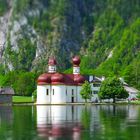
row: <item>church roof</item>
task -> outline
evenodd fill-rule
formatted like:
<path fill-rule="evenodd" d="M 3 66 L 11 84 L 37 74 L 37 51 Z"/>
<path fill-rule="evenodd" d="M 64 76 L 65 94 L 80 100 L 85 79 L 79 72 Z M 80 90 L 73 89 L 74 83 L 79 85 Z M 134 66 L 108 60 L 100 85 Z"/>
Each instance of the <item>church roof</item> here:
<path fill-rule="evenodd" d="M 49 73 L 45 73 L 41 75 L 40 75 L 37 81 L 37 84 L 40 85 L 50 84 L 53 85 L 61 85 L 59 84 L 66 85 L 79 85 L 83 84 L 86 79 L 85 78 L 85 77 L 79 74 L 78 75 L 70 74 L 57 73 L 53 74 Z"/>

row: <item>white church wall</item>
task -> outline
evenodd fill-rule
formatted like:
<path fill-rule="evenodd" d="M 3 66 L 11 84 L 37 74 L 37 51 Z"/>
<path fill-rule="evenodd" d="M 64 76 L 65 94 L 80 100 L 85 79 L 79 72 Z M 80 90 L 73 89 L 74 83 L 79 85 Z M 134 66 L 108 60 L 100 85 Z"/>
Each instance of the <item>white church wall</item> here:
<path fill-rule="evenodd" d="M 52 85 L 51 90 L 51 102 L 52 104 L 56 104 L 59 103 L 57 104 L 62 103 L 66 103 L 66 95 L 65 90 L 66 92 L 66 86 L 64 85 Z"/>
<path fill-rule="evenodd" d="M 77 90 L 76 86 L 66 86 L 66 92 L 65 90 L 66 98 L 67 98 L 66 102 L 70 103 L 75 102 L 77 102 Z"/>
<path fill-rule="evenodd" d="M 50 89 L 51 91 L 50 85 L 38 85 L 37 88 L 37 104 L 49 104 L 50 102 Z"/>

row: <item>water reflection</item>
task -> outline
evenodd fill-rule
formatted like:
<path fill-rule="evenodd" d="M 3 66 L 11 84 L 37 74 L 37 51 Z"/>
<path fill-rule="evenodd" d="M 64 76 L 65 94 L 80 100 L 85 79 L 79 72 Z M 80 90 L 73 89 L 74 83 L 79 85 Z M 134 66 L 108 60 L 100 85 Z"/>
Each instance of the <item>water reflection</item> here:
<path fill-rule="evenodd" d="M 13 114 L 12 107 L 10 106 L 0 106 L 0 139 L 5 140 L 3 139 L 7 139 L 10 137 L 7 135 L 9 131 L 10 133 L 11 131 L 10 126 L 12 125 L 13 121 Z M 9 128 L 8 130 L 6 129 Z"/>
<path fill-rule="evenodd" d="M 37 106 L 37 128 L 39 136 L 43 137 L 47 137 L 51 139 L 51 140 L 56 138 L 59 137 L 63 136 L 67 137 L 72 136 L 70 137 L 74 140 L 76 140 L 80 139 L 80 134 L 82 127 L 81 129 L 80 120 L 80 112 L 82 111 L 81 109 L 76 107 L 77 106 Z"/>
<path fill-rule="evenodd" d="M 132 120 L 137 122 L 138 115 L 140 107 L 136 106 L 119 106 L 107 105 L 109 106 L 103 105 L 105 106 L 37 106 L 37 131 L 39 136 L 43 138 L 51 139 L 51 140 L 59 138 L 71 139 L 75 140 L 79 140 L 100 139 L 106 139 L 106 137 L 110 137 L 111 139 L 116 138 L 122 138 L 122 139 L 126 137 L 125 133 L 127 133 L 126 128 L 127 127 L 128 127 Z"/>
<path fill-rule="evenodd" d="M 10 139 L 11 140 L 33 140 L 31 139 L 40 140 L 97 140 L 104 140 L 109 139 L 118 140 L 133 140 L 131 139 L 139 140 L 140 136 L 139 129 L 140 131 L 140 106 L 136 105 L 131 105 L 129 106 L 125 105 L 121 105 L 116 106 L 110 105 L 84 106 L 77 106 L 12 106 L 0 106 L 0 140 Z"/>
<path fill-rule="evenodd" d="M 10 106 L 0 106 L 0 126 L 1 124 L 6 122 L 7 124 L 7 121 L 10 125 L 12 123 L 13 117 L 12 107 Z"/>

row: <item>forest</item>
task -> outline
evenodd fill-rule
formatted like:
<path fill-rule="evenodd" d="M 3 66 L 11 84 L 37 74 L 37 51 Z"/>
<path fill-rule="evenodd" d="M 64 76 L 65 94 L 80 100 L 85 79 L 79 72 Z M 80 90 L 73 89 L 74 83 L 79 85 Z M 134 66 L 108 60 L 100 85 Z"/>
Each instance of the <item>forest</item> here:
<path fill-rule="evenodd" d="M 0 61 L 0 86 L 11 86 L 16 90 L 16 94 L 29 95 L 35 91 L 36 87 L 36 80 L 39 74 L 47 71 L 47 64 L 49 56 L 56 56 L 58 63 L 57 67 L 59 72 L 72 73 L 72 67 L 71 60 L 72 56 L 77 55 L 81 56 L 81 73 L 88 75 L 88 74 L 107 77 L 112 76 L 123 77 L 128 84 L 140 90 L 140 15 L 140 0 L 19 0 L 21 1 L 15 0 L 0 0 L 0 17 L 4 17 L 8 10 L 12 9 L 12 14 L 11 14 L 9 27 L 6 34 L 6 41 Z M 24 92 L 19 90 L 24 89 Z"/>

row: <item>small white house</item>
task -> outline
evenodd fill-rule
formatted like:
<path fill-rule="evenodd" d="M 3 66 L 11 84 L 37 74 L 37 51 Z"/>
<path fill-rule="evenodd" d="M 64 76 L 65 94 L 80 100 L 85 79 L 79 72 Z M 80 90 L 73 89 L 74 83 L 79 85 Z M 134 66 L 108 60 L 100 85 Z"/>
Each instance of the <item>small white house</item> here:
<path fill-rule="evenodd" d="M 129 93 L 129 95 L 128 99 L 131 100 L 138 98 L 137 97 L 137 95 L 139 91 L 136 89 L 127 85 L 124 85 L 125 90 Z"/>
<path fill-rule="evenodd" d="M 91 86 L 92 91 L 92 95 L 93 95 L 91 99 L 91 102 L 98 102 L 99 100 L 98 93 L 100 89 L 101 84 L 104 79 L 104 77 L 98 78 L 100 77 L 93 76 L 89 76 L 89 77 L 87 81 L 89 81 Z"/>

